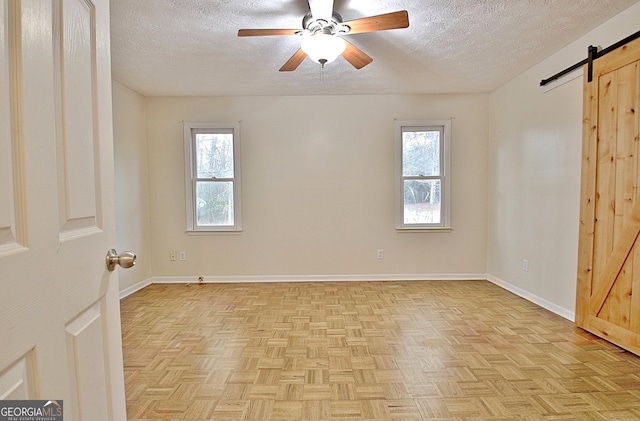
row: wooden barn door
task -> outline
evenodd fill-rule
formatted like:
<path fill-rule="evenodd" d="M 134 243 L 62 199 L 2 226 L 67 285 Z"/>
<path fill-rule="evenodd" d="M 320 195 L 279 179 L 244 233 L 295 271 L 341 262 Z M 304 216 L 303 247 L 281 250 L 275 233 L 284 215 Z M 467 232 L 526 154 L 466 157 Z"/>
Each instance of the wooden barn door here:
<path fill-rule="evenodd" d="M 583 154 L 576 320 L 577 325 L 640 356 L 640 241 L 638 237 L 640 230 L 640 38 L 598 59 L 594 63 L 592 82 L 584 82 Z"/>

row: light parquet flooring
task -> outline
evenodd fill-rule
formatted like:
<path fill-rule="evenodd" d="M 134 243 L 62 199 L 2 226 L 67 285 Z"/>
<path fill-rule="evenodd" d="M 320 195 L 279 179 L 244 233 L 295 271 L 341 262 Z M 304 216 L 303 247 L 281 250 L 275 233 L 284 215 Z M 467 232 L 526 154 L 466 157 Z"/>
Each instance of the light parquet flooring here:
<path fill-rule="evenodd" d="M 581 420 L 640 420 L 640 358 L 576 328 L 574 324 L 486 281 L 427 281 L 423 282 L 351 282 L 235 284 L 153 284 L 122 300 L 121 307 L 128 420 Z"/>

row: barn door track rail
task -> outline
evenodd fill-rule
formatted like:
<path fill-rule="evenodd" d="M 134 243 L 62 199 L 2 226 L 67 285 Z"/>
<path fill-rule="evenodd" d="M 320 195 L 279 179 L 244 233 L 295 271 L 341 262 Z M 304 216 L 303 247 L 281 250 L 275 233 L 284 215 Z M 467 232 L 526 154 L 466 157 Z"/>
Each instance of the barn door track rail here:
<path fill-rule="evenodd" d="M 544 86 L 553 81 L 585 65 L 588 65 L 588 82 L 592 82 L 593 68 L 593 61 L 640 37 L 640 31 L 639 31 L 598 52 L 598 47 L 594 46 L 588 46 L 588 57 L 585 59 L 569 67 L 546 79 L 541 80 L 540 86 Z"/>

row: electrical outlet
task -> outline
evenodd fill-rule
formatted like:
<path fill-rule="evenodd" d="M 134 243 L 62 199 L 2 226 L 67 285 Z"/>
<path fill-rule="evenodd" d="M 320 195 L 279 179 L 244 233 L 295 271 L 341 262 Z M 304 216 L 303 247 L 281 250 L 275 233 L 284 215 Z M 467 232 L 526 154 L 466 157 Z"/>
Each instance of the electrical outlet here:
<path fill-rule="evenodd" d="M 176 261 L 177 259 L 177 252 L 175 251 L 171 251 L 170 254 L 170 261 Z"/>
<path fill-rule="evenodd" d="M 522 264 L 522 270 L 526 272 L 528 272 L 529 268 L 529 263 L 528 259 L 523 259 Z"/>
<path fill-rule="evenodd" d="M 179 260 L 182 261 L 186 261 L 187 259 L 186 252 L 184 251 L 180 251 L 179 254 Z"/>
<path fill-rule="evenodd" d="M 383 259 L 384 257 L 384 250 L 382 249 L 378 249 L 377 252 L 377 258 L 379 259 Z"/>

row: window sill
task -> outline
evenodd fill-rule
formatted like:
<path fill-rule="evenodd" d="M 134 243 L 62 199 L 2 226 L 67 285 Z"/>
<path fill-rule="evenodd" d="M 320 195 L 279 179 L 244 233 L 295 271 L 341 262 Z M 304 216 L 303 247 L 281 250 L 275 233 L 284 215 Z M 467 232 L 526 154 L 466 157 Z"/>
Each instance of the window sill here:
<path fill-rule="evenodd" d="M 217 235 L 238 235 L 242 234 L 242 230 L 187 230 L 186 233 L 188 235 L 198 236 Z"/>
<path fill-rule="evenodd" d="M 454 231 L 452 227 L 438 227 L 430 228 L 418 227 L 414 228 L 407 227 L 403 228 L 396 228 L 397 233 L 431 233 L 429 232 L 438 233 L 445 233 Z"/>

